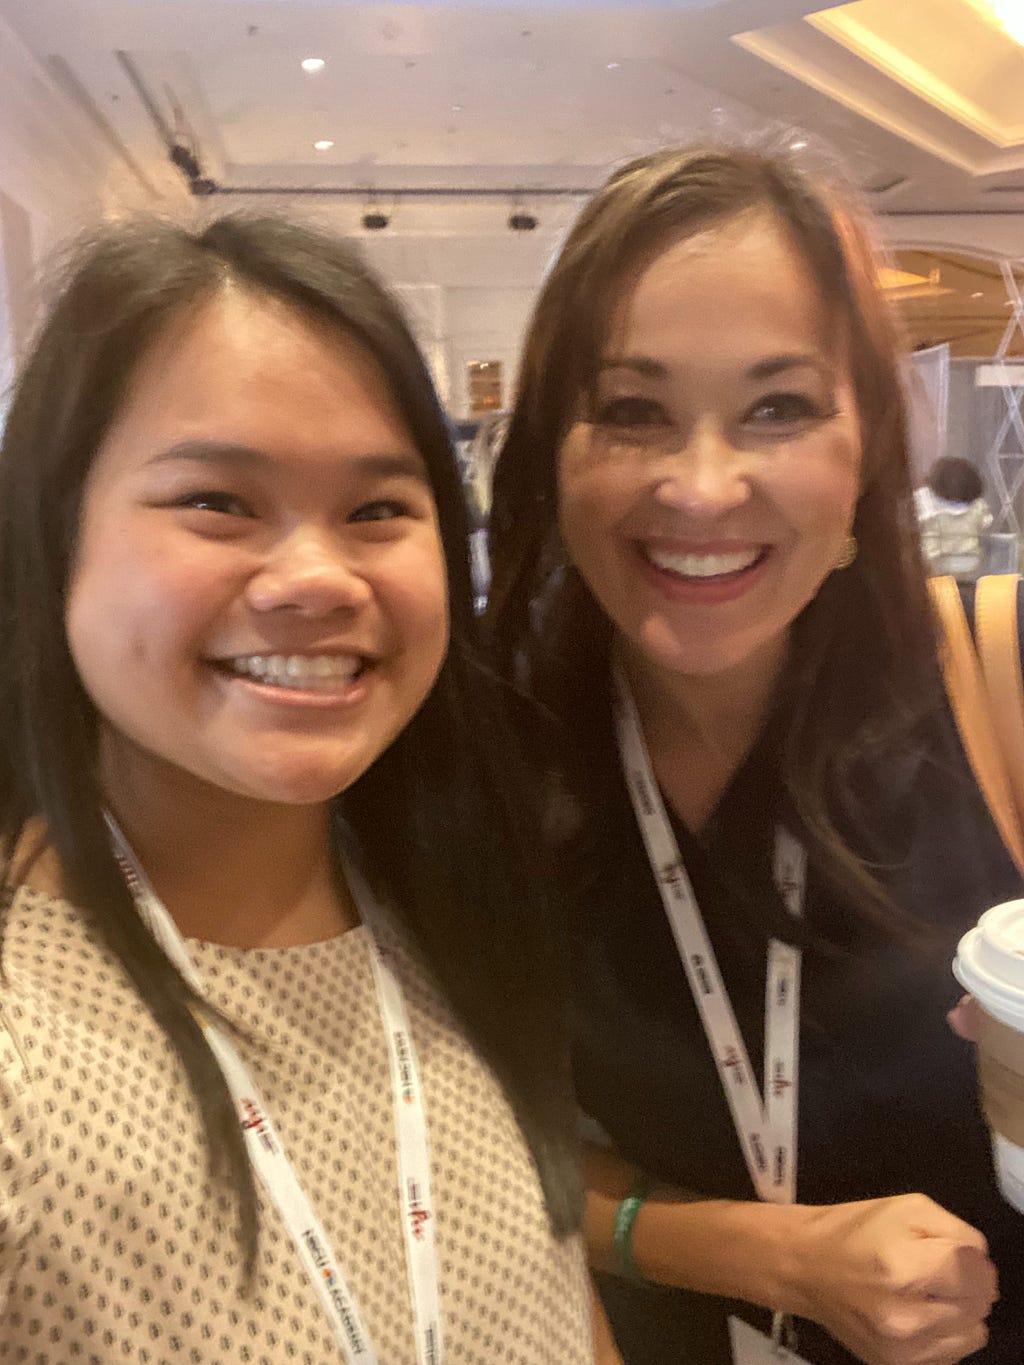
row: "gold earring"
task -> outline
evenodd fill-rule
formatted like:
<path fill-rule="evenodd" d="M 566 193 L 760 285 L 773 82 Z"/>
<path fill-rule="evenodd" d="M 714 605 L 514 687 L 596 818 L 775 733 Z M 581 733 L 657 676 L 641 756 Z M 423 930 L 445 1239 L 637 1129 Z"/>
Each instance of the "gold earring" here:
<path fill-rule="evenodd" d="M 846 538 L 835 564 L 835 569 L 842 570 L 851 566 L 857 557 L 859 547 L 856 537 L 850 533 Z"/>

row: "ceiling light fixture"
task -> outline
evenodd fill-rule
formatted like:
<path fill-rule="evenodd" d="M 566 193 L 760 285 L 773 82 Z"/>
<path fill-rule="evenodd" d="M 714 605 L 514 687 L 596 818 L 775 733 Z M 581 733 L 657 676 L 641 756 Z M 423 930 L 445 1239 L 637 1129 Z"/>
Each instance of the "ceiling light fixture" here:
<path fill-rule="evenodd" d="M 313 146 L 316 151 L 321 152 L 331 149 L 335 144 L 333 140 L 327 139 L 322 139 L 314 142 Z"/>
<path fill-rule="evenodd" d="M 316 74 L 322 71 L 326 64 L 324 59 L 317 57 L 308 57 L 302 60 L 301 65 L 302 70 L 308 74 Z"/>
<path fill-rule="evenodd" d="M 980 299 L 984 297 L 983 291 L 976 291 L 971 293 L 971 298 L 975 300 Z"/>
<path fill-rule="evenodd" d="M 896 301 L 906 301 L 924 298 L 934 298 L 951 294 L 956 291 L 941 283 L 941 271 L 937 268 L 930 269 L 927 275 L 922 274 L 898 267 L 881 267 L 877 273 L 877 279 L 880 286 L 890 298 Z"/>
<path fill-rule="evenodd" d="M 606 64 L 606 69 L 611 70 L 615 70 L 619 69 L 621 64 L 617 61 L 611 61 Z"/>
<path fill-rule="evenodd" d="M 1024 7 L 1019 0 L 968 0 L 972 7 L 990 23 L 1001 29 L 1018 44 L 1024 46 Z"/>

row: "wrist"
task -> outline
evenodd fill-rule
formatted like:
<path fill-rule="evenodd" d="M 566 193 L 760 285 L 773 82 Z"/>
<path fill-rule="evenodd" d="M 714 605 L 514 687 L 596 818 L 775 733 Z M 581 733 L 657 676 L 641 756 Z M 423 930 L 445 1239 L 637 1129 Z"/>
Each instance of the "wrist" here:
<path fill-rule="evenodd" d="M 612 1239 L 612 1248 L 617 1271 L 623 1278 L 641 1281 L 644 1277 L 636 1262 L 633 1244 L 634 1225 L 651 1191 L 651 1184 L 646 1177 L 638 1176 L 628 1192 L 619 1203 L 615 1212 Z"/>
<path fill-rule="evenodd" d="M 812 1206 L 724 1200 L 661 1201 L 655 1191 L 637 1215 L 633 1225 L 633 1255 L 639 1271 L 646 1279 L 739 1300 L 803 1316 L 812 1300 L 814 1258 L 810 1249 L 815 1210 Z"/>
<path fill-rule="evenodd" d="M 817 1288 L 822 1271 L 821 1254 L 817 1232 L 823 1207 L 810 1205 L 780 1206 L 776 1229 L 777 1235 L 773 1253 L 774 1301 L 769 1306 L 792 1315 L 817 1320 Z"/>

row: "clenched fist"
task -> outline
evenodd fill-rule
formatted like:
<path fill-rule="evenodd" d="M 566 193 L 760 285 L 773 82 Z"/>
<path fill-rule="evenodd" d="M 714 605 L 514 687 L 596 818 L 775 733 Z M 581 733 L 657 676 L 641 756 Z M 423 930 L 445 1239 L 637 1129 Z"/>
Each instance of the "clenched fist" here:
<path fill-rule="evenodd" d="M 997 1278 L 983 1235 L 923 1195 L 916 1194 L 810 1209 L 797 1255 L 800 1303 L 793 1305 L 796 1312 L 821 1324 L 867 1365 L 954 1365 L 987 1344 L 986 1319 L 998 1295 Z"/>

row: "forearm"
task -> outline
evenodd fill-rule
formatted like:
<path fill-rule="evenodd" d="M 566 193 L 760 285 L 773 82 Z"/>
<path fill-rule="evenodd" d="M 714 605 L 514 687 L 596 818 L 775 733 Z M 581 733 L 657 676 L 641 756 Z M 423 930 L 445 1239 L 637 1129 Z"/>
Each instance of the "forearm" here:
<path fill-rule="evenodd" d="M 815 1211 L 805 1206 L 782 1206 L 749 1201 L 711 1200 L 670 1187 L 656 1187 L 634 1222 L 632 1246 L 637 1268 L 647 1280 L 796 1312 L 803 1304 L 799 1246 Z M 594 1147 L 587 1152 L 588 1199 L 584 1226 L 592 1263 L 597 1269 L 618 1270 L 612 1244 L 617 1207 L 636 1179 L 636 1170 L 610 1153 Z"/>
<path fill-rule="evenodd" d="M 959 1360 L 977 1354 L 987 1339 L 985 1321 L 997 1296 L 997 1272 L 988 1257 L 984 1236 L 922 1194 L 897 1195 L 835 1205 L 807 1206 L 709 1199 L 662 1187 L 645 1202 L 633 1226 L 633 1258 L 642 1275 L 653 1281 L 779 1309 L 818 1322 L 857 1359 L 892 1365 L 912 1360 L 938 1360 L 936 1341 L 943 1342 L 942 1360 Z M 635 1180 L 636 1171 L 607 1152 L 593 1148 L 587 1153 L 588 1201 L 584 1227 L 595 1266 L 615 1271 L 613 1239 L 616 1208 Z"/>

